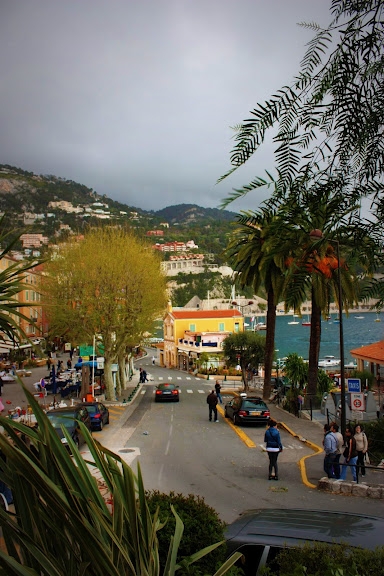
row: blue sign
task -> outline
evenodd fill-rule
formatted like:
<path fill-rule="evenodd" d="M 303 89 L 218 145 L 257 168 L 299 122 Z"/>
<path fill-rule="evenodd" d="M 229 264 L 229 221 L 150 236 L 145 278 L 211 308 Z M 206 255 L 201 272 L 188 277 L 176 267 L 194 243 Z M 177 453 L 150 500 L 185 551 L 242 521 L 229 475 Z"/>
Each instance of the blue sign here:
<path fill-rule="evenodd" d="M 348 388 L 348 392 L 355 393 L 360 393 L 361 391 L 361 380 L 359 379 L 348 378 L 347 380 Z"/>

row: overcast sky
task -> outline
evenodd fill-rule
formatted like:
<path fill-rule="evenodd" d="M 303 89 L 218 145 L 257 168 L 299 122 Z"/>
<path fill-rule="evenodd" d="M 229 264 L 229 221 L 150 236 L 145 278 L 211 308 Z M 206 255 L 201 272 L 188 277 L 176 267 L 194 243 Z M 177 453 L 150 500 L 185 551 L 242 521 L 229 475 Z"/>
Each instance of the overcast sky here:
<path fill-rule="evenodd" d="M 157 210 L 173 204 L 190 203 L 216 208 L 233 188 L 241 186 L 273 166 L 272 145 L 267 145 L 238 173 L 217 186 L 215 181 L 229 169 L 229 153 L 233 145 L 231 127 L 250 116 L 247 112 L 293 78 L 312 33 L 296 23 L 315 21 L 322 25 L 328 25 L 330 0 L 0 0 L 0 163 L 11 164 L 39 174 L 53 174 L 82 183 L 116 200 L 147 210 Z M 242 204 L 234 203 L 229 209 L 256 208 L 262 198 L 260 192 L 252 192 Z"/>

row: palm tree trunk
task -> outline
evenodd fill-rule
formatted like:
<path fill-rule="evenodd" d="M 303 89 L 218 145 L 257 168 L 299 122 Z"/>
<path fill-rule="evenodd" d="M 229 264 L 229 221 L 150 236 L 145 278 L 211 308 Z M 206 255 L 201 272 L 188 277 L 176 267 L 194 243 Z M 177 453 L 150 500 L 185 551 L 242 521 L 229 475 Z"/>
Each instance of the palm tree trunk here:
<path fill-rule="evenodd" d="M 317 304 L 314 296 L 314 292 L 312 289 L 312 309 L 310 333 L 309 357 L 308 376 L 308 383 L 307 396 L 310 398 L 315 398 L 317 391 L 317 384 L 318 366 L 321 337 L 321 309 Z"/>
<path fill-rule="evenodd" d="M 264 367 L 265 371 L 264 375 L 263 398 L 265 400 L 269 400 L 271 393 L 271 376 L 275 350 L 275 337 L 276 315 L 276 310 L 275 297 L 273 288 L 270 288 L 267 295 L 267 299 L 268 305 L 266 319 L 266 339 L 265 358 Z"/>

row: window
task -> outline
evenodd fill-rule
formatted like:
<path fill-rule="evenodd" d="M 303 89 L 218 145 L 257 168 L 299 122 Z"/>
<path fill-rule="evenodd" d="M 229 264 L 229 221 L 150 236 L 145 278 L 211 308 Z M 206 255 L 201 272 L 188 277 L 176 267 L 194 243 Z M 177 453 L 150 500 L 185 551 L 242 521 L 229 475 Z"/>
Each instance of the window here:
<path fill-rule="evenodd" d="M 236 322 L 234 325 L 234 332 L 237 333 L 239 332 L 239 323 Z"/>
<path fill-rule="evenodd" d="M 219 331 L 224 331 L 225 329 L 225 324 L 222 322 L 220 322 L 219 325 Z"/>
<path fill-rule="evenodd" d="M 196 330 L 196 325 L 194 324 L 190 324 L 189 329 L 191 332 L 195 332 Z"/>

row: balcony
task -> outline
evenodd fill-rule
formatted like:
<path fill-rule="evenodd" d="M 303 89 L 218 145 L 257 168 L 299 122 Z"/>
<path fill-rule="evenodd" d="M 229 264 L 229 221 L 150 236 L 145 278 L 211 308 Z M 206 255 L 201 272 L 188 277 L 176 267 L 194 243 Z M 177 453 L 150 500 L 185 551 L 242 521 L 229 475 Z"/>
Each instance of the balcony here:
<path fill-rule="evenodd" d="M 196 352 L 210 351 L 211 352 L 218 352 L 222 351 L 221 342 L 215 342 L 207 341 L 199 342 L 182 339 L 179 338 L 178 349 L 182 351 L 188 352 L 192 350 Z"/>

